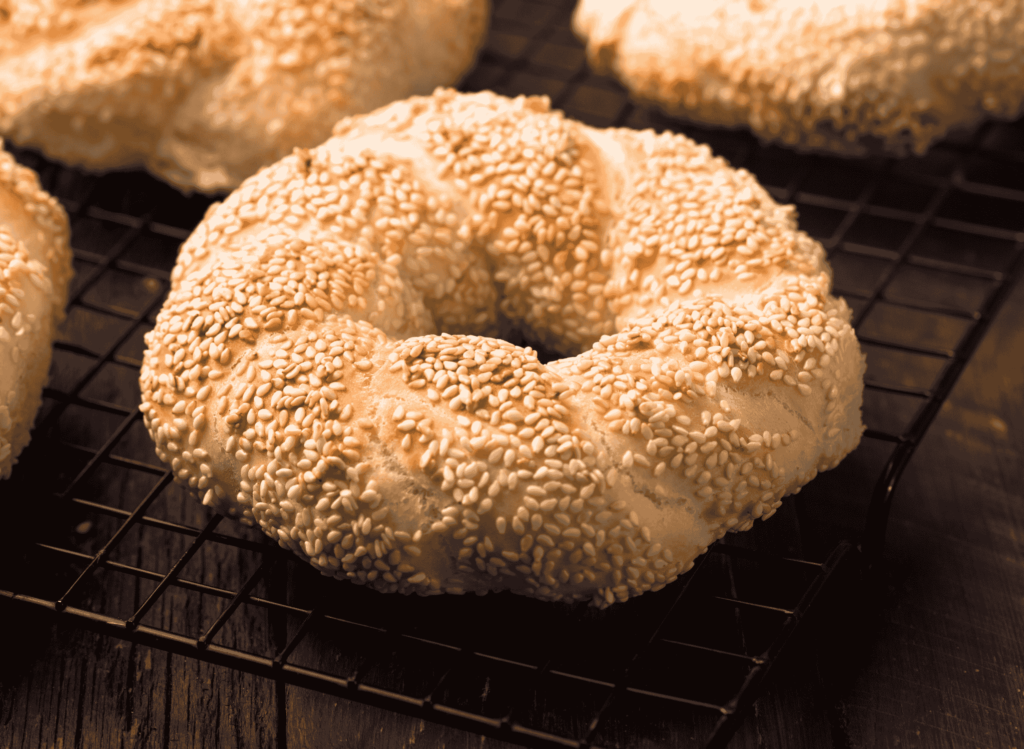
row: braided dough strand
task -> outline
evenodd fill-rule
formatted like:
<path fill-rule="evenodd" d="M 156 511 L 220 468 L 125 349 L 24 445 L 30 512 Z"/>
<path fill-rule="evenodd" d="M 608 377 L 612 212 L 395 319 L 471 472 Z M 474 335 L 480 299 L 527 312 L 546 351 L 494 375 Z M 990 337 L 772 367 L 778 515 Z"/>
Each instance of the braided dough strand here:
<path fill-rule="evenodd" d="M 574 31 L 587 43 L 588 60 L 597 71 L 614 73 L 638 99 L 655 103 L 669 114 L 712 125 L 750 127 L 760 139 L 808 150 L 820 150 L 849 155 L 866 155 L 880 148 L 896 154 L 920 153 L 954 129 L 972 127 L 985 118 L 1014 119 L 1024 111 L 1024 59 L 1019 50 L 1024 29 L 1024 0 L 1002 0 L 980 3 L 957 0 L 713 0 L 699 3 L 674 0 L 580 0 L 573 18 Z"/>
<path fill-rule="evenodd" d="M 404 95 L 429 93 L 437 85 L 454 83 L 471 65 L 487 27 L 488 0 L 51 0 L 35 3 L 17 2 L 0 24 L 0 131 L 13 142 L 42 149 L 48 156 L 94 169 L 142 166 L 178 187 L 209 192 L 231 189 L 260 168 L 286 155 L 294 146 L 312 146 L 329 136 L 331 125 L 345 115 L 369 111 Z"/>
<path fill-rule="evenodd" d="M 72 274 L 68 218 L 60 204 L 40 187 L 37 175 L 31 170 L 16 163 L 0 142 L 0 479 L 9 477 L 19 454 L 29 442 L 30 430 L 39 407 L 52 355 L 52 345 L 57 326 L 63 318 L 69 280 Z"/>
<path fill-rule="evenodd" d="M 713 540 L 774 513 L 782 498 L 840 460 L 859 441 L 863 363 L 845 304 L 832 296 L 822 247 L 797 230 L 792 210 L 776 205 L 752 177 L 682 136 L 589 128 L 551 111 L 546 99 L 439 91 L 340 122 L 323 146 L 297 152 L 255 175 L 208 215 L 182 248 L 168 299 L 148 339 L 142 372 L 143 412 L 161 458 L 213 508 L 255 525 L 327 574 L 391 591 L 422 593 L 507 590 L 551 600 L 590 600 L 599 607 L 663 586 L 685 571 Z M 513 327 L 571 357 L 543 364 L 534 351 L 490 336 Z"/>

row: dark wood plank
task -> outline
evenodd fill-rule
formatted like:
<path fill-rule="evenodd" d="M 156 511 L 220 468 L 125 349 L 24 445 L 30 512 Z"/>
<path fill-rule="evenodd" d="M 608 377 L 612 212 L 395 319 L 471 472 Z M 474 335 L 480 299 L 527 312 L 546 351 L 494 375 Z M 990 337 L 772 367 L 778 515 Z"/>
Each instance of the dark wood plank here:
<path fill-rule="evenodd" d="M 3 706 L 0 740 L 1 747 L 157 747 L 176 746 L 263 747 L 277 744 L 277 687 L 272 681 L 62 625 L 60 618 L 29 612 L 19 631 L 39 627 L 51 636 L 33 635 L 34 652 L 24 654 L 12 668 L 3 669 L 0 684 Z M 69 604 L 121 618 L 128 618 L 155 588 L 154 582 L 103 569 L 93 572 L 69 599 Z M 170 587 L 140 622 L 196 638 L 217 618 L 227 601 Z M 112 551 L 110 559 L 160 573 L 169 571 L 192 542 L 191 536 L 137 526 Z M 183 571 L 181 577 L 236 591 L 259 560 L 233 546 L 207 543 Z M 152 476 L 140 472 L 102 468 L 75 488 L 74 495 L 133 510 L 156 481 Z M 268 651 L 272 640 L 269 617 L 256 615 L 228 623 L 217 642 L 247 650 Z M 199 528 L 209 521 L 209 513 L 185 492 L 174 488 L 165 491 L 148 515 Z M 137 398 L 136 374 L 126 367 L 108 366 L 90 386 L 88 396 L 113 403 Z M 86 512 L 84 524 L 66 536 L 67 546 L 92 554 L 108 541 L 121 521 Z M 105 441 L 112 428 L 110 419 L 68 418 L 62 437 L 85 446 Z M 127 439 L 115 448 L 116 455 L 137 460 L 152 460 L 149 439 Z M 75 576 L 63 574 L 67 586 Z"/>
<path fill-rule="evenodd" d="M 434 723 L 402 716 L 374 707 L 295 687 L 287 687 L 287 746 L 291 749 L 312 749 L 325 746 L 340 746 L 362 749 L 376 749 L 381 746 L 396 749 L 410 749 L 414 747 L 444 747 L 448 749 L 516 749 L 514 745 Z"/>
<path fill-rule="evenodd" d="M 853 747 L 1018 747 L 1024 745 L 1024 521 L 1024 327 L 1024 288 L 1018 288 L 1007 303 L 918 451 L 900 485 L 887 539 L 892 591 L 880 617 L 878 637 L 871 656 L 843 704 Z"/>
<path fill-rule="evenodd" d="M 991 331 L 903 478 L 893 513 L 888 545 L 891 568 L 880 607 L 852 636 L 860 640 L 837 670 L 835 653 L 805 654 L 786 667 L 739 728 L 732 747 L 1002 747 L 1022 745 L 1024 626 L 1022 550 L 1024 423 L 1021 352 L 1024 334 L 1016 323 L 1024 313 L 1024 292 L 1018 289 Z M 23 639 L 34 657 L 5 671 L 0 702 L 0 747 L 163 745 L 188 746 L 316 746 L 343 736 L 355 746 L 502 746 L 474 735 L 298 688 L 279 686 L 270 681 L 57 625 L 45 618 L 21 630 L 43 630 Z M 218 614 L 175 593 L 153 609 L 146 621 L 195 634 Z M 186 571 L 187 577 L 230 586 L 240 582 L 240 569 L 253 563 L 222 547 L 205 551 Z M 121 557 L 166 570 L 184 548 L 148 532 L 126 540 Z M 126 584 L 101 587 L 102 607 L 116 612 L 137 606 L 145 587 L 126 577 Z M 247 614 L 239 627 L 225 630 L 230 642 L 243 645 L 246 631 L 263 648 L 278 641 L 267 618 Z M 209 517 L 193 500 L 176 496 L 159 511 L 176 520 L 200 524 Z M 139 496 L 137 488 L 126 484 L 113 487 L 119 496 Z M 286 733 L 278 736 L 278 705 L 285 709 Z"/>

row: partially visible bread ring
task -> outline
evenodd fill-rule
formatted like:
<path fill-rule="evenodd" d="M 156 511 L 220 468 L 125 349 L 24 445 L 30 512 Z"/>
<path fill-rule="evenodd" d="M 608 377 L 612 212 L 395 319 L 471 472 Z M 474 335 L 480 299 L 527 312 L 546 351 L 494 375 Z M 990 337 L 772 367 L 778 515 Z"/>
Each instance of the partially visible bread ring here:
<path fill-rule="evenodd" d="M 0 141 L 0 479 L 9 477 L 19 454 L 29 442 L 30 432 L 41 398 L 50 364 L 56 327 L 63 318 L 68 284 L 72 270 L 68 219 L 61 205 L 40 187 L 36 174 L 28 168 L 18 165 Z"/>
<path fill-rule="evenodd" d="M 0 134 L 21 145 L 38 147 L 51 157 L 94 169 L 142 166 L 179 187 L 209 192 L 230 189 L 261 167 L 285 155 L 295 146 L 313 146 L 329 136 L 332 124 L 345 115 L 369 111 L 391 101 L 453 83 L 472 65 L 488 21 L 488 0 L 86 0 L 54 0 L 32 4 L 21 0 L 0 15 Z"/>
<path fill-rule="evenodd" d="M 839 461 L 859 441 L 863 362 L 844 302 L 829 295 L 831 280 L 821 246 L 797 229 L 792 208 L 778 206 L 753 178 L 681 135 L 590 128 L 550 110 L 547 99 L 441 91 L 338 123 L 334 137 L 316 149 L 300 150 L 255 175 L 210 212 L 181 249 L 170 293 L 147 340 L 141 376 L 142 411 L 161 459 L 212 508 L 254 525 L 328 574 L 391 591 L 424 593 L 509 590 L 546 599 L 589 600 L 601 606 L 668 584 L 717 538 L 771 515 L 783 497 Z M 534 351 L 488 336 L 510 325 L 572 357 L 542 364 Z"/>
<path fill-rule="evenodd" d="M 760 139 L 804 149 L 859 156 L 883 150 L 900 155 L 922 152 L 953 129 L 970 128 L 986 117 L 1012 119 L 1024 112 L 1024 61 L 1020 41 L 1024 36 L 1024 0 L 1002 0 L 980 3 L 957 0 L 710 0 L 702 3 L 671 0 L 580 0 L 574 16 L 574 31 L 587 42 L 588 60 L 598 72 L 613 72 L 639 101 L 653 102 L 672 115 L 707 124 L 750 127 Z"/>

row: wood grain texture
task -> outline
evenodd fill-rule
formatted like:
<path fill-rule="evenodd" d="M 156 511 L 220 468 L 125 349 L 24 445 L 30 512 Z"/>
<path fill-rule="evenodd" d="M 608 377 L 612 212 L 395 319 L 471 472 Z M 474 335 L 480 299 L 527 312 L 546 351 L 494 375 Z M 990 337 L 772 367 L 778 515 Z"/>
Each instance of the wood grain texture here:
<path fill-rule="evenodd" d="M 15 658 L 0 661 L 0 746 L 4 749 L 34 749 L 44 747 L 161 747 L 268 747 L 277 745 L 277 686 L 273 682 L 126 641 L 64 626 L 59 615 L 44 615 L 14 608 L 20 618 L 6 634 L 22 644 Z M 69 604 L 127 619 L 154 589 L 152 582 L 109 570 L 97 570 L 67 599 Z M 111 560 L 162 573 L 170 569 L 187 547 L 189 538 L 152 528 L 136 527 L 112 550 Z M 140 622 L 194 637 L 202 633 L 223 609 L 187 591 L 171 588 Z M 223 544 L 207 544 L 182 572 L 182 578 L 235 589 L 254 564 L 240 549 Z M 88 498 L 98 493 L 124 502 L 122 509 L 132 510 L 156 481 L 149 473 L 101 470 L 76 488 L 75 495 Z M 90 397 L 117 404 L 137 397 L 137 374 L 130 368 L 110 364 L 89 386 Z M 209 515 L 182 492 L 173 487 L 150 509 L 153 516 L 179 523 L 203 526 Z M 251 616 L 238 626 L 225 628 L 220 643 L 265 650 L 270 628 L 265 616 Z M 107 541 L 120 521 L 96 516 L 86 525 L 66 532 L 78 535 L 76 546 L 93 554 Z M 88 446 L 111 429 L 100 419 L 68 419 L 60 425 L 64 439 Z M 151 461 L 151 447 L 131 434 L 115 450 L 122 457 Z M 63 591 L 75 577 L 62 575 Z M 56 519 L 54 529 L 70 524 L 67 519 Z"/>
<path fill-rule="evenodd" d="M 1024 327 L 1024 288 L 1018 288 L 1004 308 L 903 477 L 891 519 L 885 575 L 876 605 L 841 623 L 825 639 L 796 648 L 730 744 L 736 748 L 881 749 L 910 747 L 952 749 L 1024 747 L 1024 470 Z M 436 747 L 505 749 L 511 745 L 455 729 L 59 625 L 48 616 L 18 623 L 23 652 L 5 663 L 0 684 L 0 747 L 16 749 L 43 747 L 324 747 Z M 254 562 L 232 546 L 214 545 L 190 563 L 183 576 L 214 584 L 235 585 Z M 164 598 L 145 621 L 193 635 L 214 620 L 220 609 L 203 611 L 187 592 Z M 168 569 L 183 549 L 147 536 L 148 530 L 118 549 L 120 559 L 142 561 L 157 569 Z M 225 630 L 222 642 L 272 650 L 276 644 L 267 615 L 256 611 Z M 127 577 L 125 586 L 102 585 L 103 609 L 120 612 L 136 607 L 149 586 Z M 154 510 L 178 521 L 203 522 L 204 511 L 183 498 Z M 670 746 L 686 746 L 689 737 L 678 732 L 662 736 Z M 138 496 L 129 485 L 117 488 L 126 496 Z"/>
<path fill-rule="evenodd" d="M 841 705 L 853 747 L 1024 747 L 1024 324 L 1024 288 L 1017 288 L 983 342 L 913 459 L 900 485 L 887 536 L 891 591 L 879 618 L 874 649 Z"/>

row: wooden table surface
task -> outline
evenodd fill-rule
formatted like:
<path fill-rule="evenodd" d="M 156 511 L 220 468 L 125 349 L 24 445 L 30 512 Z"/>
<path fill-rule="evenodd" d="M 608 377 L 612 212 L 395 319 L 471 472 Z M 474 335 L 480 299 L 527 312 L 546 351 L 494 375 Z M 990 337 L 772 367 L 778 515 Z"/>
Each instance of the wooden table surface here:
<path fill-rule="evenodd" d="M 848 648 L 797 649 L 743 722 L 731 746 L 824 749 L 887 747 L 1022 749 L 1024 741 L 1024 385 L 1024 288 L 1017 287 L 1000 313 L 903 476 L 890 522 L 885 563 L 871 605 L 833 634 Z M 22 608 L 3 610 L 6 631 L 0 668 L 0 748 L 35 749 L 94 747 L 365 747 L 499 747 L 505 744 L 460 731 L 55 623 Z"/>

